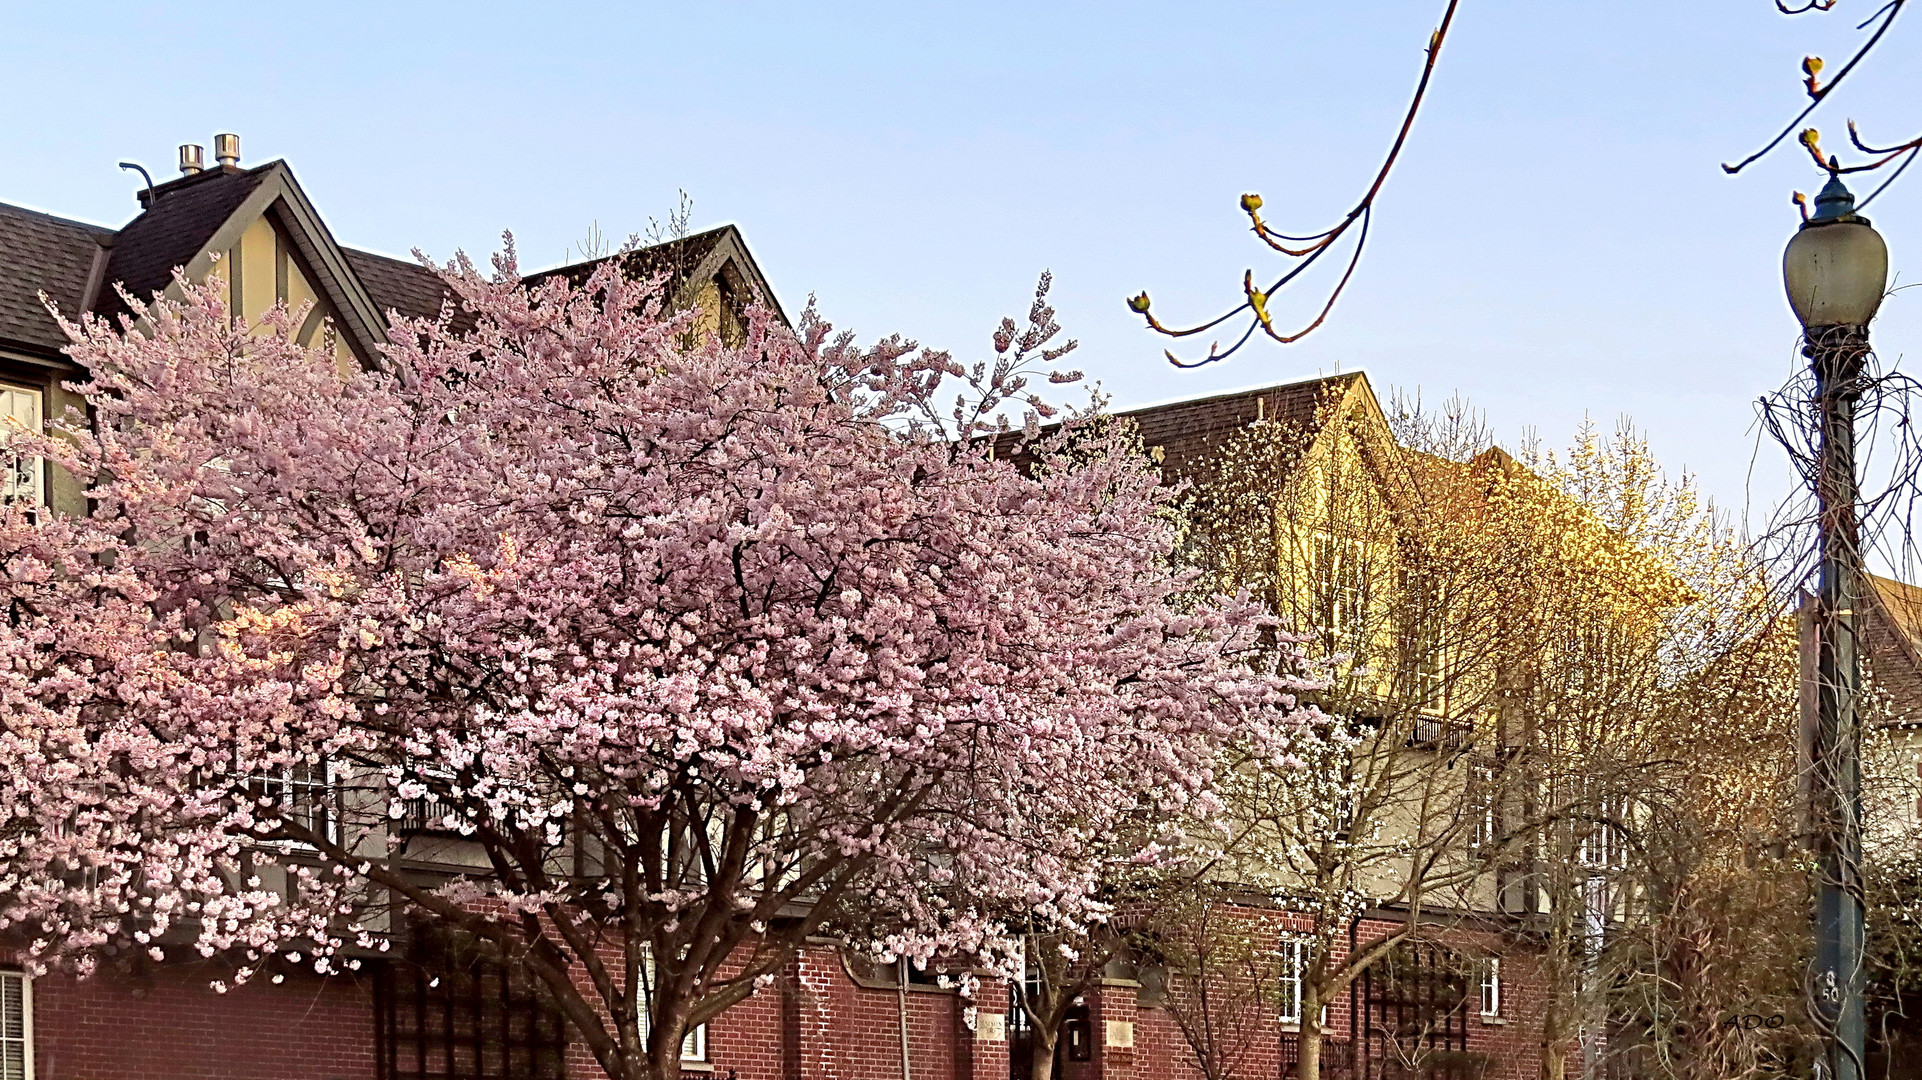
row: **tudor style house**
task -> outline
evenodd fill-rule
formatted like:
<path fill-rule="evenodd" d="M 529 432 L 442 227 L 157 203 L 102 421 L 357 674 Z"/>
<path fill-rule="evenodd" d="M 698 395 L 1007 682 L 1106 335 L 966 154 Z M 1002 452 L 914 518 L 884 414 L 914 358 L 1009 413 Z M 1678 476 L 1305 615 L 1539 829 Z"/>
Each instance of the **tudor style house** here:
<path fill-rule="evenodd" d="M 437 273 L 417 262 L 340 246 L 284 160 L 243 168 L 238 136 L 220 134 L 215 141 L 217 163 L 206 169 L 201 146 L 181 147 L 181 176 L 139 192 L 139 212 L 119 228 L 84 223 L 0 202 L 0 402 L 8 415 L 34 428 L 79 402 L 60 385 L 77 373 L 62 353 L 67 340 L 47 305 L 74 320 L 84 312 L 110 318 L 128 313 L 123 296 L 177 295 L 176 270 L 192 281 L 219 280 L 228 291 L 229 310 L 252 323 L 278 303 L 311 307 L 297 338 L 335 350 L 343 365 L 372 363 L 385 336 L 390 314 L 433 319 L 449 298 Z M 749 297 L 758 296 L 773 304 L 775 296 L 735 226 L 722 226 L 634 254 L 637 270 L 671 272 L 669 291 L 679 304 L 699 304 L 716 329 L 728 333 Z M 31 459 L 11 461 L 3 494 L 70 510 L 80 508 L 80 494 Z M 592 262 L 544 270 L 543 274 L 583 274 Z"/>

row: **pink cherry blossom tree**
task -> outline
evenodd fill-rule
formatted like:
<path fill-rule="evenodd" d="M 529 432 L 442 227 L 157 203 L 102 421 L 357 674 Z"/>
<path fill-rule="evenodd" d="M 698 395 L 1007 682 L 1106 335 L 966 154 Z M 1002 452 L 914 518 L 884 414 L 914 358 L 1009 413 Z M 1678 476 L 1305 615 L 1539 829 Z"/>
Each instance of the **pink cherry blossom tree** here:
<path fill-rule="evenodd" d="M 1026 327 L 1004 320 L 991 360 L 969 368 L 895 337 L 863 348 L 809 314 L 794 331 L 758 310 L 738 342 L 699 337 L 696 313 L 664 310 L 658 280 L 629 280 L 611 259 L 585 283 L 522 280 L 510 246 L 487 276 L 460 259 L 443 271 L 465 318 L 396 322 L 376 369 L 343 375 L 330 355 L 295 345 L 299 311 L 236 327 L 211 288 L 135 308 L 141 325 L 70 324 L 92 416 L 30 446 L 85 482 L 94 511 L 87 517 L 0 515 L 0 928 L 26 937 L 34 964 L 80 968 L 183 947 L 232 964 L 221 990 L 293 961 L 339 971 L 409 928 L 451 935 L 540 983 L 611 1078 L 676 1077 L 683 1034 L 766 985 L 810 935 L 831 934 L 891 955 L 1011 955 L 1010 910 L 1074 926 L 1098 911 L 1099 840 L 1125 819 L 1209 805 L 1218 752 L 1235 740 L 1260 742 L 1296 716 L 1294 656 L 1259 649 L 1264 613 L 1238 598 L 1198 601 L 1168 561 L 1176 533 L 1165 492 L 1126 428 L 1088 412 L 1054 416 L 1028 384 L 1063 354 L 1042 284 Z M 1020 463 L 993 445 L 1011 408 L 1028 412 Z"/>

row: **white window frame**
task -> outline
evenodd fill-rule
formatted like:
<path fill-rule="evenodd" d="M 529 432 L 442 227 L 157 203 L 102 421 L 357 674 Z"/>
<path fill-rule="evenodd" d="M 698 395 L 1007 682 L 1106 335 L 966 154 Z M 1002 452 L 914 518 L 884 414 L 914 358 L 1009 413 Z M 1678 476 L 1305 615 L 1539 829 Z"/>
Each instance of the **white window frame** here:
<path fill-rule="evenodd" d="M 1502 770 L 1498 764 L 1492 761 L 1478 760 L 1470 763 L 1469 781 L 1472 786 L 1470 804 L 1472 846 L 1481 847 L 1495 842 L 1500 836 L 1500 782 Z"/>
<path fill-rule="evenodd" d="M 1500 974 L 1500 958 L 1496 956 L 1483 957 L 1478 967 L 1478 989 L 1480 1016 L 1485 1017 L 1498 1017 L 1501 1013 L 1502 988 Z"/>
<path fill-rule="evenodd" d="M 1447 715 L 1449 683 L 1448 672 L 1448 647 L 1443 637 L 1445 623 L 1439 612 L 1422 612 L 1419 625 L 1414 630 L 1415 640 L 1412 644 L 1416 652 L 1411 681 L 1419 711 L 1425 716 L 1442 717 Z"/>
<path fill-rule="evenodd" d="M 319 791 L 324 794 L 337 791 L 340 783 L 340 770 L 330 759 L 321 765 L 322 779 L 295 779 L 297 769 L 311 769 L 311 765 L 283 766 L 275 775 L 254 777 L 249 780 L 249 798 L 257 800 L 260 796 L 271 793 L 276 795 L 278 815 L 284 818 L 295 813 L 295 791 Z M 336 806 L 326 807 L 328 816 L 324 832 L 326 839 L 337 845 L 342 844 L 340 801 L 335 797 Z M 269 845 L 296 852 L 313 853 L 319 849 L 303 842 L 288 839 L 267 841 Z M 257 801 L 252 806 L 256 813 L 264 809 Z M 259 784 L 259 795 L 252 789 Z"/>
<path fill-rule="evenodd" d="M 23 501 L 34 506 L 43 505 L 45 500 L 45 460 L 40 457 L 25 458 L 0 452 L 0 502 Z M 43 389 L 14 383 L 0 383 L 0 448 L 5 446 L 10 428 L 7 419 L 18 420 L 22 425 L 37 431 L 44 431 L 45 409 L 45 393 Z"/>
<path fill-rule="evenodd" d="M 1365 550 L 1361 538 L 1341 536 L 1329 530 L 1318 530 L 1314 537 L 1316 586 L 1325 591 L 1325 605 L 1317 615 L 1325 611 L 1327 617 L 1321 629 L 1336 643 L 1365 623 L 1366 589 L 1363 574 L 1365 567 Z"/>
<path fill-rule="evenodd" d="M 35 1071 L 33 1033 L 34 1028 L 32 978 L 23 972 L 15 970 L 0 970 L 0 1080 L 34 1080 Z M 17 1036 L 7 1025 L 6 1001 L 12 994 L 17 994 L 20 1008 L 20 1027 Z M 7 1052 L 18 1045 L 23 1070 L 15 1074 L 8 1064 Z"/>
<path fill-rule="evenodd" d="M 1300 1024 L 1302 1017 L 1302 990 L 1307 948 L 1307 942 L 1299 937 L 1283 937 L 1279 943 L 1284 969 L 1280 979 L 1281 1006 L 1278 1019 L 1283 1024 Z"/>
<path fill-rule="evenodd" d="M 706 1063 L 708 1054 L 708 1025 L 704 1022 L 690 1029 L 684 1036 L 682 1043 L 681 1060 L 685 1062 Z M 644 1044 L 651 1032 L 651 1014 L 647 1009 L 642 1009 L 639 1016 L 640 1036 Z"/>
<path fill-rule="evenodd" d="M 708 1038 L 707 1023 L 702 1023 L 694 1027 L 684 1038 L 682 1045 L 681 1061 L 686 1062 L 706 1063 L 708 1055 Z"/>
<path fill-rule="evenodd" d="M 1578 864 L 1586 868 L 1599 870 L 1622 869 L 1627 865 L 1627 838 L 1622 825 L 1617 823 L 1628 818 L 1630 809 L 1627 797 L 1621 794 L 1602 797 L 1599 819 L 1589 823 L 1589 831 L 1581 838 L 1577 852 Z"/>
<path fill-rule="evenodd" d="M 690 1029 L 684 1036 L 681 1049 L 681 1062 L 707 1063 L 709 1049 L 707 1023 L 703 1022 Z M 639 1010 L 638 1021 L 639 1033 L 644 1046 L 651 1033 L 651 1000 Z M 651 952 L 644 953 L 645 973 L 650 999 L 654 976 L 654 964 Z"/>

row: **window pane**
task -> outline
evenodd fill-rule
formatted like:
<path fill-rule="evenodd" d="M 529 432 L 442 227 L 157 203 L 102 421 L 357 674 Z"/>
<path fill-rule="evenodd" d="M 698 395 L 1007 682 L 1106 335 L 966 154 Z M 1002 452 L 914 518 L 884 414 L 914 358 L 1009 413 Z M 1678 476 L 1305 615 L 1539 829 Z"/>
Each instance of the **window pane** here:
<path fill-rule="evenodd" d="M 25 976 L 18 973 L 0 973 L 0 1080 L 27 1080 L 30 1067 L 30 1033 L 26 997 L 28 984 Z"/>
<path fill-rule="evenodd" d="M 42 392 L 36 389 L 0 385 L 0 499 L 38 504 L 41 500 L 43 463 L 41 457 L 10 454 L 4 449 L 17 425 L 21 428 L 36 432 L 42 431 Z"/>
<path fill-rule="evenodd" d="M 22 976 L 12 973 L 0 974 L 0 1038 L 11 1040 L 23 1039 L 25 1035 L 24 992 L 24 980 Z"/>
<path fill-rule="evenodd" d="M 692 1061 L 705 1061 L 707 1056 L 706 1039 L 706 1027 L 703 1023 L 687 1034 L 683 1041 L 682 1054 L 683 1060 Z"/>
<path fill-rule="evenodd" d="M 1282 940 L 1280 947 L 1283 966 L 1278 988 L 1280 1021 L 1287 1023 L 1299 1022 L 1301 1018 L 1302 985 L 1304 952 L 1303 941 L 1297 940 Z"/>

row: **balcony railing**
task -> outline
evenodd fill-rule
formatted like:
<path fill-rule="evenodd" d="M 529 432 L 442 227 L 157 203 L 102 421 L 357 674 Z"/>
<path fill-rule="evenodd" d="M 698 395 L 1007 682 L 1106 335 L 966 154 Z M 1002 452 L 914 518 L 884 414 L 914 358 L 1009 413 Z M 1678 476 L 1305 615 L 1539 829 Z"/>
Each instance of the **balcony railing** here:
<path fill-rule="evenodd" d="M 1436 717 L 1424 716 L 1416 718 L 1406 744 L 1412 748 L 1451 751 L 1461 749 L 1469 744 L 1472 733 L 1472 726 L 1465 722 Z"/>

